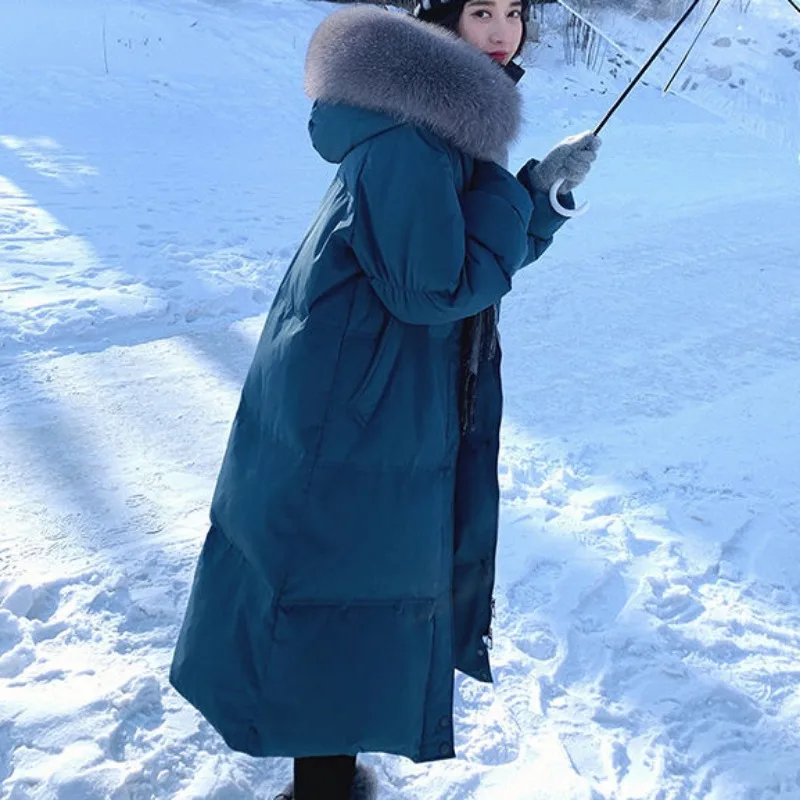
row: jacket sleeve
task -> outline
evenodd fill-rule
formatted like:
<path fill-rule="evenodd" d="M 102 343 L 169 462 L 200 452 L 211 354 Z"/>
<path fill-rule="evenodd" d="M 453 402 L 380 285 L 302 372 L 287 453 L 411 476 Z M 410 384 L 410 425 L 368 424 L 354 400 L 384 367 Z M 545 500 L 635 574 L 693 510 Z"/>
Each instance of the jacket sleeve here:
<path fill-rule="evenodd" d="M 516 178 L 501 168 L 488 162 L 477 162 L 471 188 L 459 199 L 450 155 L 433 140 L 411 126 L 400 126 L 369 141 L 354 187 L 354 215 L 352 249 L 376 294 L 393 315 L 405 323 L 424 325 L 442 324 L 469 317 L 498 302 L 511 288 L 512 275 L 523 265 L 529 250 L 528 232 L 532 209 L 531 198 Z"/>
<path fill-rule="evenodd" d="M 539 162 L 533 159 L 526 163 L 518 173 L 517 178 L 529 193 L 533 206 L 528 232 L 528 252 L 522 265 L 527 265 L 538 259 L 552 243 L 554 235 L 568 219 L 560 214 L 552 208 L 548 195 L 534 188 L 531 179 L 530 173 Z M 575 209 L 574 196 L 570 193 L 559 198 L 567 209 Z"/>

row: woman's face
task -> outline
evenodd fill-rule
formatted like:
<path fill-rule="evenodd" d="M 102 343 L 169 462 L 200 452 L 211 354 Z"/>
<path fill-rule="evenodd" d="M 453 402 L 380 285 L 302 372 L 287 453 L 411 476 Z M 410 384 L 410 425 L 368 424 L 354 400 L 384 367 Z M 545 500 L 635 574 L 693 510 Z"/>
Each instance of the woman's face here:
<path fill-rule="evenodd" d="M 521 0 L 468 0 L 464 7 L 458 26 L 458 35 L 503 65 L 508 64 L 519 48 L 522 39 L 523 29 Z"/>

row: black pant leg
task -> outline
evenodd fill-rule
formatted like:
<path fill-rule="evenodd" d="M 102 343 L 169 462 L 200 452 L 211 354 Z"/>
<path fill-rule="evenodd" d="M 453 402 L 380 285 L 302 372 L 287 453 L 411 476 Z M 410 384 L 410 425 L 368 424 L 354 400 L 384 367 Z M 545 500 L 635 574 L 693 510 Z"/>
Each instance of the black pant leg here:
<path fill-rule="evenodd" d="M 356 768 L 356 757 L 348 756 L 332 756 L 328 757 L 310 757 L 294 759 L 294 800 L 350 800 Z"/>

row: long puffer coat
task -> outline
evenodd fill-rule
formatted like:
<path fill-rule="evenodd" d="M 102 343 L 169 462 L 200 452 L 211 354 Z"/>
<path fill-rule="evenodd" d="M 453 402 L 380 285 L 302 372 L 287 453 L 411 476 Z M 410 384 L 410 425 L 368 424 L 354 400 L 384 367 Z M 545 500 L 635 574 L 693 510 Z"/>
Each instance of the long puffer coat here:
<path fill-rule="evenodd" d="M 448 33 L 395 13 L 362 6 L 333 13 L 317 30 L 308 53 L 306 86 L 315 102 L 310 123 L 312 142 L 322 157 L 341 166 L 274 300 L 242 392 L 211 509 L 211 519 L 171 669 L 171 682 L 217 729 L 231 748 L 257 756 L 314 756 L 379 751 L 427 761 L 454 756 L 452 712 L 454 668 L 482 681 L 491 681 L 486 639 L 490 627 L 498 512 L 497 460 L 502 398 L 499 353 L 478 372 L 475 429 L 462 436 L 459 415 L 464 320 L 497 303 L 510 290 L 513 274 L 543 252 L 564 220 L 529 185 L 530 163 L 515 177 L 499 164 L 520 123 L 519 98 L 515 83 L 492 60 Z"/>

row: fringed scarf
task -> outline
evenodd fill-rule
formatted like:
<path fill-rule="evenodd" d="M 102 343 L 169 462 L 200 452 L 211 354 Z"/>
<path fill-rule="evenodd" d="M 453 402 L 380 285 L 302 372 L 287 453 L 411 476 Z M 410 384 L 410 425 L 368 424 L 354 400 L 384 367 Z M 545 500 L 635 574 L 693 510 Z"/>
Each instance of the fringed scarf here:
<path fill-rule="evenodd" d="M 499 338 L 498 324 L 499 318 L 499 306 L 491 306 L 479 314 L 466 320 L 463 328 L 462 365 L 463 377 L 461 391 L 460 413 L 462 435 L 472 431 L 475 427 L 478 376 L 481 363 L 494 360 L 498 350 Z M 517 84 L 526 73 L 523 68 L 511 61 L 505 68 L 506 73 Z"/>
<path fill-rule="evenodd" d="M 464 322 L 462 346 L 462 370 L 461 403 L 460 414 L 462 435 L 474 430 L 476 413 L 478 376 L 482 362 L 492 361 L 497 354 L 499 336 L 497 327 L 498 315 L 498 306 L 493 306 L 468 319 Z"/>

